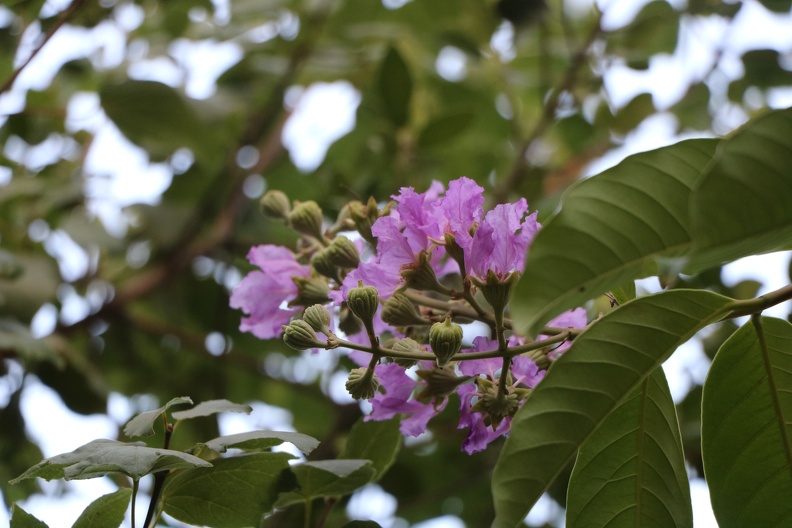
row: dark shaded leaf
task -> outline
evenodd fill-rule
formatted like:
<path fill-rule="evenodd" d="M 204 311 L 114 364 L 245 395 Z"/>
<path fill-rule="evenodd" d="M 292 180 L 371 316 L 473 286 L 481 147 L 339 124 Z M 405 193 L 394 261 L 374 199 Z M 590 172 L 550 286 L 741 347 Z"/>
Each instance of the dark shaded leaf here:
<path fill-rule="evenodd" d="M 92 528 L 96 527 L 109 528 L 117 528 L 123 522 L 125 513 L 129 506 L 132 493 L 132 489 L 122 488 L 113 493 L 105 495 L 97 499 L 90 504 L 77 519 L 72 528 Z"/>
<path fill-rule="evenodd" d="M 296 477 L 299 489 L 281 494 L 275 504 L 276 508 L 282 508 L 295 503 L 302 503 L 320 497 L 330 497 L 346 495 L 370 482 L 375 470 L 369 460 L 327 460 L 314 462 L 305 462 L 291 467 L 291 470 Z"/>
<path fill-rule="evenodd" d="M 394 419 L 383 421 L 364 421 L 362 417 L 352 428 L 342 451 L 338 459 L 359 459 L 370 460 L 375 471 L 371 481 L 377 481 L 392 465 L 402 445 L 402 434 L 399 429 L 400 419 Z"/>

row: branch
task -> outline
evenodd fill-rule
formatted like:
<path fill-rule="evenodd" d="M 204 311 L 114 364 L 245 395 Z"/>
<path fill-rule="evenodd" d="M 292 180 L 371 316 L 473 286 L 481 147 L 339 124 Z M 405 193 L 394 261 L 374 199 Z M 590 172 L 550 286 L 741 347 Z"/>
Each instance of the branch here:
<path fill-rule="evenodd" d="M 537 122 L 534 126 L 531 133 L 523 142 L 519 149 L 513 166 L 509 174 L 494 189 L 493 198 L 496 203 L 507 202 L 509 193 L 517 183 L 521 175 L 527 153 L 531 147 L 546 131 L 553 122 L 562 94 L 571 91 L 577 82 L 579 73 L 585 62 L 590 47 L 602 31 L 601 24 L 602 12 L 600 11 L 593 27 L 585 40 L 573 57 L 560 84 L 555 88 L 545 103 L 543 111 Z"/>
<path fill-rule="evenodd" d="M 53 25 L 44 36 L 41 42 L 33 51 L 30 55 L 6 80 L 0 88 L 0 95 L 10 90 L 17 78 L 59 29 L 85 4 L 87 0 L 73 0 L 69 7 L 63 10 Z"/>

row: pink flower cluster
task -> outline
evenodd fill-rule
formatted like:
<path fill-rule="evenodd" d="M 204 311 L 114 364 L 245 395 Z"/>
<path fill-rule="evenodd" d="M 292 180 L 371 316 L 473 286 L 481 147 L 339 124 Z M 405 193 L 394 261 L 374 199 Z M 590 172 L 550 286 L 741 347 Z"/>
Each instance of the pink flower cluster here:
<path fill-rule="evenodd" d="M 412 188 L 402 188 L 399 194 L 392 197 L 396 204 L 388 215 L 378 218 L 371 228 L 377 243 L 375 255 L 346 274 L 341 284 L 330 283 L 330 297 L 337 306 L 344 302 L 350 289 L 357 287 L 359 282 L 376 288 L 382 300 L 406 285 L 403 273 L 420 265 L 421 259 L 429 262 L 437 277 L 458 273 L 465 281 L 471 278 L 483 281 L 491 273 L 501 280 L 523 270 L 528 249 L 540 226 L 536 220 L 536 213 L 529 214 L 526 199 L 499 205 L 485 213 L 483 188 L 470 179 L 464 177 L 449 183 L 447 190 L 435 181 L 425 193 L 418 193 Z M 265 245 L 252 248 L 247 259 L 260 269 L 248 274 L 232 292 L 231 307 L 242 309 L 247 315 L 239 328 L 264 339 L 278 337 L 282 326 L 300 311 L 287 304 L 298 297 L 298 289 L 291 277 L 311 277 L 311 267 L 299 263 L 292 252 L 282 247 Z M 418 398 L 427 383 L 396 363 L 381 363 L 375 369 L 381 389 L 370 401 L 373 409 L 367 420 L 385 420 L 401 414 L 401 432 L 409 436 L 417 436 L 426 431 L 428 422 L 447 406 L 447 397 Z M 460 427 L 469 429 L 462 449 L 469 453 L 485 449 L 490 442 L 509 432 L 511 417 L 506 417 L 493 428 L 484 413 L 474 410 L 475 403 L 482 396 L 475 383 L 467 382 L 455 388 L 460 402 Z M 529 358 L 518 355 L 511 362 L 510 388 L 533 388 L 545 375 Z M 482 377 L 495 382 L 501 376 L 502 358 L 460 361 L 455 368 L 464 376 Z M 563 314 L 549 324 L 567 327 L 583 327 L 586 323 L 585 310 L 578 309 Z M 497 341 L 478 336 L 467 351 L 471 352 L 497 349 Z M 375 330 L 402 337 L 397 329 L 389 327 L 376 317 Z M 363 366 L 367 366 L 370 355 L 355 351 L 350 357 Z M 525 338 L 513 334 L 509 339 L 510 346 L 521 345 Z M 434 366 L 429 362 L 420 362 L 418 369 L 429 370 Z M 351 342 L 361 342 L 362 336 L 348 336 Z"/>

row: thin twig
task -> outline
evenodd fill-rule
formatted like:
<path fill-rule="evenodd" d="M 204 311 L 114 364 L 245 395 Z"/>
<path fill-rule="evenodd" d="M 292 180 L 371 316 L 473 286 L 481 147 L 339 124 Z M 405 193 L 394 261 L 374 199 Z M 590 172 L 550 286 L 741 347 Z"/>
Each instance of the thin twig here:
<path fill-rule="evenodd" d="M 44 36 L 41 42 L 33 51 L 27 59 L 15 70 L 12 73 L 0 88 L 0 94 L 10 90 L 17 78 L 59 29 L 85 4 L 87 0 L 73 0 L 73 2 L 62 12 L 53 25 Z"/>

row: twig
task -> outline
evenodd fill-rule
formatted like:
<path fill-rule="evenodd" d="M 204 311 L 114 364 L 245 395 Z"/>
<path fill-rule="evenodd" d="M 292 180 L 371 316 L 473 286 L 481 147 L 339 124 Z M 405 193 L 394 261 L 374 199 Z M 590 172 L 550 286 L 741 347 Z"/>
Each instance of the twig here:
<path fill-rule="evenodd" d="M 17 78 L 47 43 L 57 31 L 61 27 L 85 4 L 87 0 L 74 0 L 59 16 L 53 25 L 44 36 L 41 42 L 33 51 L 27 59 L 15 70 L 12 73 L 0 88 L 0 95 L 11 89 Z"/>

